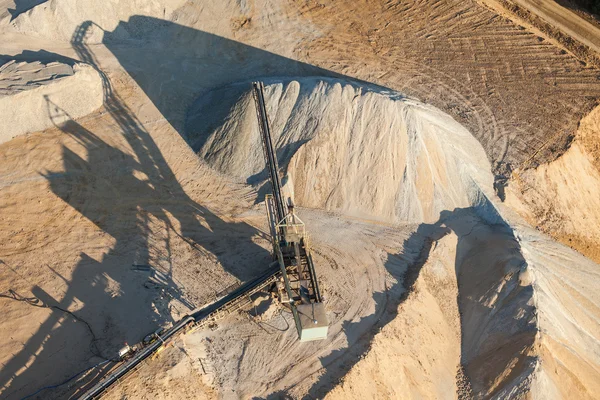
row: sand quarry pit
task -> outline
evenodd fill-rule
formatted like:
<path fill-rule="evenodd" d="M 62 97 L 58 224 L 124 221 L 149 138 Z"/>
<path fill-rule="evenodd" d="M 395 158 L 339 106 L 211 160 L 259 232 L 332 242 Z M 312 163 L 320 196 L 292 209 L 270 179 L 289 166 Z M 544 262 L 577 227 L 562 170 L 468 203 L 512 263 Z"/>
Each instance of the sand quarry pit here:
<path fill-rule="evenodd" d="M 0 1 L 0 104 L 0 142 L 0 398 L 73 399 L 116 367 L 113 358 L 124 343 L 136 343 L 261 273 L 273 259 L 263 197 L 269 190 L 250 85 L 257 78 L 265 83 L 266 104 L 286 192 L 293 196 L 308 230 L 331 327 L 324 341 L 300 343 L 288 310 L 265 292 L 256 294 L 251 305 L 198 331 L 177 336 L 170 345 L 105 394 L 106 399 L 239 399 L 491 398 L 600 399 L 600 315 L 597 210 L 599 188 L 598 121 L 599 72 L 553 39 L 477 2 L 355 2 L 348 4 L 271 1 L 195 3 L 175 0 L 84 4 L 75 0 Z"/>

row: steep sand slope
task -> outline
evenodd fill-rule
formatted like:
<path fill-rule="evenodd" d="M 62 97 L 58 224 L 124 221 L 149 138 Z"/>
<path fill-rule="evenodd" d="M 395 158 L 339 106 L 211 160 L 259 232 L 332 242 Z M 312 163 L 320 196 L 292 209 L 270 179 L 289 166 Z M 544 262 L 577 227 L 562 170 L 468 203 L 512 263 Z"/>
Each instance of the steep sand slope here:
<path fill-rule="evenodd" d="M 344 81 L 311 78 L 297 81 L 274 82 L 267 85 L 266 90 L 274 140 L 279 150 L 278 158 L 293 183 L 295 200 L 301 206 L 338 211 L 348 215 L 387 221 L 416 223 L 437 221 L 441 211 L 474 205 L 481 195 L 472 175 L 482 175 L 488 164 L 476 140 L 454 120 L 434 108 L 377 87 L 361 86 Z M 262 148 L 248 82 L 216 90 L 200 100 L 192 107 L 188 121 L 188 139 L 206 161 L 228 175 L 255 183 L 265 180 Z M 214 119 L 224 113 L 215 110 L 216 103 L 230 112 L 220 126 Z"/>
<path fill-rule="evenodd" d="M 536 227 L 598 262 L 600 261 L 600 193 L 600 151 L 598 135 L 600 134 L 600 108 L 596 108 L 582 120 L 575 140 L 568 151 L 554 162 L 542 165 L 535 169 L 515 172 L 506 192 L 506 203 L 517 210 Z"/>
<path fill-rule="evenodd" d="M 452 233 L 435 242 L 427 260 L 406 301 L 399 306 L 398 316 L 376 334 L 371 343 L 369 351 L 349 372 L 327 397 L 331 399 L 363 398 L 415 398 L 448 399 L 457 398 L 459 394 L 469 395 L 469 386 L 456 378 L 463 373 L 460 358 L 460 318 L 457 304 L 458 290 L 456 282 L 454 260 L 456 256 L 457 236 Z"/>
<path fill-rule="evenodd" d="M 600 276 L 597 264 L 547 237 L 542 236 L 531 228 L 519 228 L 518 235 L 531 275 L 537 312 L 538 330 L 534 352 L 539 358 L 531 391 L 537 398 L 573 398 L 590 399 L 597 398 L 600 388 L 599 336 L 600 330 L 598 281 Z"/>

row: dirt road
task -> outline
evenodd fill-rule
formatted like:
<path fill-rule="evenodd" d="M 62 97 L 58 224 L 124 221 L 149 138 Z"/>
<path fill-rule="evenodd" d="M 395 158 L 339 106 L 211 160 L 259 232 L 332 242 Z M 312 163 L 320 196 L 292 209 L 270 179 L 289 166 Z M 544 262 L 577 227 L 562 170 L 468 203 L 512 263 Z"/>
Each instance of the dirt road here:
<path fill-rule="evenodd" d="M 600 55 L 600 28 L 582 18 L 574 12 L 552 0 L 514 0 L 516 3 L 537 15 L 547 22 L 589 47 Z"/>

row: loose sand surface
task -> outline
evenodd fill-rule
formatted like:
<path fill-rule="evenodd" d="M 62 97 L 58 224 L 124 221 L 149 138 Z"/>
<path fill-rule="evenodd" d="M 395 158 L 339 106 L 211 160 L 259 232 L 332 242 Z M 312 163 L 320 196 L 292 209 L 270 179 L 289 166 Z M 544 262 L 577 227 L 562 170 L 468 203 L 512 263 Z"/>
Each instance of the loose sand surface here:
<path fill-rule="evenodd" d="M 600 391 L 600 271 L 593 259 L 598 241 L 596 206 L 600 186 L 597 111 L 587 115 L 600 95 L 600 72 L 554 44 L 553 39 L 518 25 L 475 2 L 454 1 L 302 3 L 272 0 L 195 2 L 152 0 L 85 4 L 75 0 L 0 2 L 0 69 L 34 65 L 50 77 L 45 85 L 24 82 L 1 98 L 14 108 L 19 96 L 27 95 L 21 107 L 44 104 L 40 127 L 2 122 L 0 136 L 17 128 L 0 147 L 0 361 L 0 398 L 19 399 L 112 357 L 124 343 L 133 344 L 263 271 L 272 259 L 263 199 L 268 190 L 248 82 L 259 77 L 266 82 L 268 108 L 287 192 L 293 194 L 309 233 L 330 323 L 327 340 L 300 344 L 287 310 L 263 292 L 254 298 L 254 305 L 203 330 L 182 336 L 107 394 L 107 399 L 258 398 L 597 398 Z M 43 390 L 36 398 L 68 398 L 107 372 L 114 363 L 105 363 L 59 387 Z M 57 65 L 74 73 L 52 74 Z"/>

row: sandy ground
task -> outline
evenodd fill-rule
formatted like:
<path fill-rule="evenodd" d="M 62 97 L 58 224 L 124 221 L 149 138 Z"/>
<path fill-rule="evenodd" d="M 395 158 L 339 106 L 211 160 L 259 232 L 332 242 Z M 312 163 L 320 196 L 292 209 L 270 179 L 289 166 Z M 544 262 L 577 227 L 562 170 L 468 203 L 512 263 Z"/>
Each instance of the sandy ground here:
<path fill-rule="evenodd" d="M 592 108 L 599 93 L 598 72 L 547 41 L 474 2 L 409 2 L 298 3 L 273 1 L 192 3 L 185 1 L 101 3 L 50 0 L 14 18 L 3 10 L 1 53 L 46 62 L 66 56 L 96 66 L 103 81 L 104 107 L 86 117 L 70 120 L 59 103 L 53 110 L 56 127 L 22 136 L 0 145 L 0 302 L 7 321 L 0 325 L 1 397 L 18 399 L 46 385 L 56 384 L 110 356 L 125 342 L 135 343 L 161 325 L 166 325 L 235 284 L 256 275 L 270 260 L 264 213 L 254 188 L 213 169 L 187 145 L 186 115 L 192 103 L 224 85 L 263 76 L 325 76 L 338 79 L 354 78 L 378 84 L 437 106 L 466 127 L 483 146 L 473 153 L 487 165 L 481 168 L 486 188 L 475 209 L 450 210 L 431 223 L 384 223 L 349 217 L 343 206 L 334 213 L 304 208 L 300 212 L 310 231 L 332 325 L 326 342 L 300 345 L 289 326 L 289 316 L 272 306 L 222 321 L 213 329 L 186 336 L 109 395 L 115 398 L 197 398 L 304 397 L 360 398 L 376 395 L 402 398 L 407 391 L 417 397 L 492 397 L 593 398 L 599 390 L 597 265 L 529 228 L 493 197 L 493 174 L 506 176 L 526 161 L 528 168 L 562 156 L 582 117 Z M 92 375 L 74 384 L 43 392 L 39 398 L 65 398 Z M 405 368 L 396 375 L 388 372 L 400 363 Z M 209 119 L 237 117 L 220 114 Z"/>

